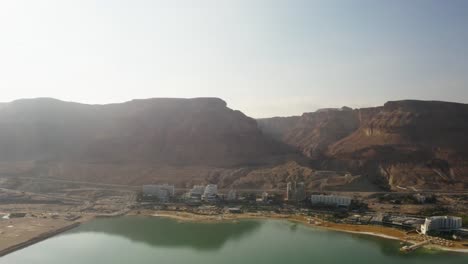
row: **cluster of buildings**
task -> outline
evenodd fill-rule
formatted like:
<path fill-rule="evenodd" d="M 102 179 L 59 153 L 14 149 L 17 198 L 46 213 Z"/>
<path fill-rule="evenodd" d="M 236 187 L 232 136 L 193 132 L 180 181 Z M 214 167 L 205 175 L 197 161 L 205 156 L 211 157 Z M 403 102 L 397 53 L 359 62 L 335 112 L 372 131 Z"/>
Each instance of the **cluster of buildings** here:
<path fill-rule="evenodd" d="M 468 230 L 462 228 L 463 222 L 461 217 L 449 216 L 435 216 L 426 218 L 410 216 L 383 214 L 385 213 L 371 214 L 367 213 L 362 215 L 358 214 L 351 215 L 339 221 L 344 223 L 355 224 L 367 224 L 392 226 L 408 230 L 415 230 L 424 235 L 428 235 L 444 233 L 451 233 L 458 236 L 468 235 Z M 227 193 L 218 194 L 218 187 L 215 183 L 206 185 L 194 185 L 187 193 L 183 195 L 183 199 L 188 203 L 199 204 L 203 201 L 212 204 L 222 200 L 227 201 L 246 201 L 247 196 L 250 202 L 255 201 L 258 203 L 269 204 L 276 197 L 264 192 L 260 195 L 251 195 L 239 197 L 235 189 L 230 189 Z M 287 182 L 285 200 L 292 202 L 302 202 L 309 199 L 311 206 L 342 207 L 349 207 L 353 201 L 351 197 L 336 195 L 314 194 L 307 196 L 304 182 Z M 163 203 L 169 202 L 175 195 L 175 189 L 174 185 L 165 184 L 143 185 L 142 188 L 143 196 L 154 198 Z M 206 214 L 216 213 L 217 208 L 206 204 L 198 208 Z M 241 207 L 233 207 L 225 209 L 226 212 L 233 213 L 242 213 Z M 417 202 L 422 203 L 426 202 L 426 196 L 419 194 L 413 196 Z"/>
<path fill-rule="evenodd" d="M 410 216 L 398 215 L 392 215 L 379 213 L 374 215 L 354 215 L 349 217 L 344 220 L 345 223 L 358 224 L 368 224 L 379 225 L 392 226 L 408 230 L 420 230 L 422 234 L 427 235 L 431 234 L 455 232 L 459 233 L 462 232 L 462 218 L 453 216 L 435 216 L 426 218 L 422 218 Z"/>
<path fill-rule="evenodd" d="M 196 185 L 185 195 L 184 199 L 188 201 L 201 202 L 199 201 L 213 202 L 217 201 L 218 197 L 218 189 L 217 185 L 213 184 L 209 184 L 205 186 L 203 185 Z M 157 185 L 142 185 L 142 192 L 144 197 L 148 197 L 155 198 L 160 202 L 167 202 L 175 196 L 175 189 L 174 185 L 164 184 Z M 230 191 L 228 194 L 228 199 L 236 200 L 236 195 L 235 191 Z"/>
<path fill-rule="evenodd" d="M 425 219 L 410 216 L 398 215 L 394 215 L 382 213 L 376 213 L 378 214 L 370 213 L 366 213 L 364 214 L 355 214 L 348 217 L 343 220 L 344 223 L 352 224 L 375 225 L 391 226 L 396 227 L 403 229 L 409 230 L 414 229 L 418 229 Z"/>
<path fill-rule="evenodd" d="M 218 189 L 217 185 L 213 184 L 209 184 L 205 186 L 203 185 L 195 185 L 186 195 L 186 200 L 193 202 L 201 202 L 199 201 L 213 202 L 217 201 L 218 197 Z"/>
<path fill-rule="evenodd" d="M 218 186 L 215 184 L 210 184 L 206 185 L 194 185 L 183 197 L 184 200 L 188 202 L 199 202 L 203 201 L 212 203 L 217 201 L 221 198 L 227 201 L 234 201 L 238 200 L 238 195 L 235 189 L 231 189 L 223 195 L 218 194 Z M 144 197 L 156 198 L 159 202 L 167 202 L 175 196 L 175 189 L 174 185 L 164 184 L 154 184 L 150 185 L 142 185 L 142 192 Z M 310 200 L 312 205 L 321 205 L 343 207 L 348 207 L 351 203 L 352 199 L 349 197 L 333 195 L 311 195 Z M 286 201 L 299 202 L 307 200 L 305 185 L 303 182 L 288 182 L 286 190 Z M 267 192 L 263 192 L 260 197 L 255 200 L 258 202 L 268 203 L 271 197 Z"/>
<path fill-rule="evenodd" d="M 381 213 L 374 215 L 355 215 L 348 217 L 343 221 L 347 223 L 364 224 L 389 225 L 407 229 L 418 229 L 425 235 L 436 233 L 455 232 L 459 233 L 468 232 L 462 228 L 462 218 L 453 216 L 436 216 L 425 218 L 421 218 L 397 215 L 386 215 Z M 218 194 L 218 186 L 214 184 L 207 185 L 196 185 L 184 195 L 185 201 L 198 203 L 202 201 L 212 203 L 219 201 L 220 197 L 226 201 L 235 201 L 239 199 L 236 191 L 232 189 L 223 195 Z M 163 184 L 158 185 L 144 185 L 142 188 L 143 196 L 156 198 L 159 202 L 169 202 L 175 195 L 175 185 Z M 311 205 L 321 206 L 345 207 L 349 207 L 353 201 L 351 197 L 335 195 L 313 194 L 309 197 Z M 304 182 L 288 182 L 286 190 L 286 201 L 301 202 L 307 199 Z M 271 197 L 267 192 L 263 192 L 260 197 L 257 196 L 256 202 L 269 203 Z M 426 198 L 422 195 L 414 195 L 418 202 L 423 203 Z M 228 212 L 237 213 L 241 212 L 240 208 L 229 208 Z"/>
<path fill-rule="evenodd" d="M 330 195 L 310 195 L 310 201 L 312 205 L 322 205 L 329 206 L 346 207 L 350 206 L 351 202 L 352 202 L 352 198 L 344 196 Z M 286 190 L 286 200 L 289 201 L 298 202 L 303 201 L 307 199 L 305 188 L 305 184 L 302 182 L 297 182 L 288 182 Z"/>

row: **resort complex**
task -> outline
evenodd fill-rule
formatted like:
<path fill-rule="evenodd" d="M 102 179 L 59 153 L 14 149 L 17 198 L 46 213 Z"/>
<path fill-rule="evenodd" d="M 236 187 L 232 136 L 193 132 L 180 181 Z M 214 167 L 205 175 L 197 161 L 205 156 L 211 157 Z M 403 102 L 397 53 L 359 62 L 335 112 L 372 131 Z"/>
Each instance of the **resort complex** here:
<path fill-rule="evenodd" d="M 311 223 L 319 223 L 324 220 L 336 223 L 364 226 L 382 226 L 396 228 L 405 232 L 411 232 L 425 236 L 431 235 L 435 236 L 463 238 L 468 236 L 468 231 L 462 228 L 462 218 L 455 216 L 432 216 L 428 217 L 417 215 L 405 215 L 389 212 L 377 212 L 370 210 L 366 201 L 355 197 L 334 193 L 313 193 L 308 196 L 304 182 L 286 182 L 286 188 L 281 192 L 252 191 L 248 192 L 240 192 L 234 189 L 224 190 L 219 190 L 217 184 L 195 185 L 187 192 L 183 192 L 178 196 L 174 195 L 174 186 L 166 184 L 158 185 L 144 185 L 140 206 L 138 207 L 172 210 L 204 215 L 218 215 L 223 213 L 234 214 L 258 212 L 273 212 L 290 215 L 302 215 L 307 217 L 314 216 L 321 220 L 307 221 Z M 423 194 L 416 193 L 406 197 L 420 204 L 430 200 Z M 395 204 L 402 203 L 398 200 L 386 198 L 387 194 L 380 199 L 389 199 L 389 202 Z M 423 242 L 429 239 L 435 243 L 433 239 L 428 237 Z M 392 207 L 398 209 L 398 204 Z"/>

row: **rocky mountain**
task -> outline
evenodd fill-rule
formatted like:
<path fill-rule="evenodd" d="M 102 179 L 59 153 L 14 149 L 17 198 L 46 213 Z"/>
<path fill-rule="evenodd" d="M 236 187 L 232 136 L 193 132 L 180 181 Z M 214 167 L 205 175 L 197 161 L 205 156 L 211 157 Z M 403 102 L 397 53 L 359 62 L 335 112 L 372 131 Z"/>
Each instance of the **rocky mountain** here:
<path fill-rule="evenodd" d="M 314 159 L 321 159 L 325 153 L 329 145 L 332 144 L 354 132 L 359 127 L 359 121 L 357 116 L 352 109 L 346 108 L 340 109 L 323 109 L 313 113 L 305 113 L 300 117 L 288 117 L 265 119 L 258 120 L 260 128 L 267 134 L 301 150 L 307 156 Z"/>
<path fill-rule="evenodd" d="M 225 102 L 218 98 L 166 99 L 158 99 L 136 100 L 120 104 L 100 105 L 89 105 L 65 102 L 52 99 L 40 99 L 20 100 L 5 104 L 0 109 L 0 172 L 17 171 L 19 166 L 47 176 L 75 178 L 80 179 L 87 177 L 106 178 L 108 174 L 115 175 L 114 182 L 133 182 L 130 179 L 144 178 L 145 173 L 150 174 L 151 168 L 162 166 L 185 166 L 228 167 L 276 164 L 292 153 L 290 147 L 276 141 L 265 135 L 259 129 L 255 120 L 227 107 Z M 118 179 L 129 176 L 129 180 Z"/>
<path fill-rule="evenodd" d="M 344 108 L 340 109 L 330 109 L 304 114 L 300 117 L 263 119 L 258 120 L 260 127 L 268 134 L 289 145 L 298 149 L 311 159 L 314 167 L 322 169 L 345 170 L 371 178 L 373 182 L 387 188 L 398 190 L 409 189 L 435 189 L 446 188 L 462 190 L 468 187 L 468 105 L 464 104 L 430 101 L 407 100 L 390 102 L 380 107 L 357 109 Z"/>
<path fill-rule="evenodd" d="M 137 100 L 121 104 L 103 105 L 88 105 L 64 102 L 51 99 L 21 100 L 9 104 L 0 110 L 0 161 L 20 161 L 24 160 L 47 161 L 95 161 L 116 162 L 135 161 L 170 164 L 197 165 L 230 165 L 267 162 L 271 158 L 287 153 L 287 148 L 272 141 L 259 130 L 255 121 L 240 112 L 229 109 L 224 101 L 214 98 L 199 98 L 195 99 L 159 99 Z"/>
<path fill-rule="evenodd" d="M 13 187 L 26 184 L 25 189 L 36 188 L 35 184 L 17 181 L 12 176 L 53 178 L 67 180 L 135 185 L 151 183 L 173 183 L 183 188 L 202 183 L 217 183 L 222 188 L 250 188 L 283 189 L 288 181 L 304 181 L 310 190 L 336 190 L 363 191 L 390 189 L 398 191 L 438 189 L 465 190 L 468 186 L 468 105 L 433 101 L 404 101 L 388 102 L 384 106 L 359 109 L 345 107 L 338 109 L 324 109 L 299 116 L 255 120 L 227 107 L 226 102 L 216 98 L 134 100 L 126 103 L 103 105 L 88 105 L 43 98 L 23 100 L 0 104 L 0 177 L 8 177 L 7 186 Z"/>

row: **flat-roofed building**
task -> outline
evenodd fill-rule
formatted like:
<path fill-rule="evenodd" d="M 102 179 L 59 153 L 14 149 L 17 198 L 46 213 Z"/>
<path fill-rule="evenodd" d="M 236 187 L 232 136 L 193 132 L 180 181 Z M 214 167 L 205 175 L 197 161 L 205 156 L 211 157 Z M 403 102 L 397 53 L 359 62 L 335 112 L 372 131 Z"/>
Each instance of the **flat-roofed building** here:
<path fill-rule="evenodd" d="M 321 204 L 321 205 L 342 206 L 347 207 L 351 204 L 352 198 L 344 196 L 330 195 L 311 195 L 311 202 L 313 205 L 317 205 Z"/>
<path fill-rule="evenodd" d="M 462 219 L 461 217 L 449 216 L 432 216 L 434 217 L 430 217 L 426 218 L 425 222 L 421 226 L 421 231 L 423 234 L 427 234 L 432 231 L 435 232 L 442 232 L 455 231 L 461 228 L 462 226 Z"/>

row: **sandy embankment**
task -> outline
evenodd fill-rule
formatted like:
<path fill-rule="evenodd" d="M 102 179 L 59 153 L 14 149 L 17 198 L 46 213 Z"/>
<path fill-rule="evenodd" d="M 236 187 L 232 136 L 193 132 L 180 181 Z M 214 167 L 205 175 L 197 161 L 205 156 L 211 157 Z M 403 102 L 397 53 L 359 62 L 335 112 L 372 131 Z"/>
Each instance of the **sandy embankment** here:
<path fill-rule="evenodd" d="M 85 217 L 76 221 L 68 221 L 64 219 L 43 218 L 35 217 L 25 217 L 23 218 L 4 219 L 0 220 L 0 256 L 8 254 L 61 233 L 73 228 L 77 226 L 81 223 L 90 219 L 89 217 Z"/>

